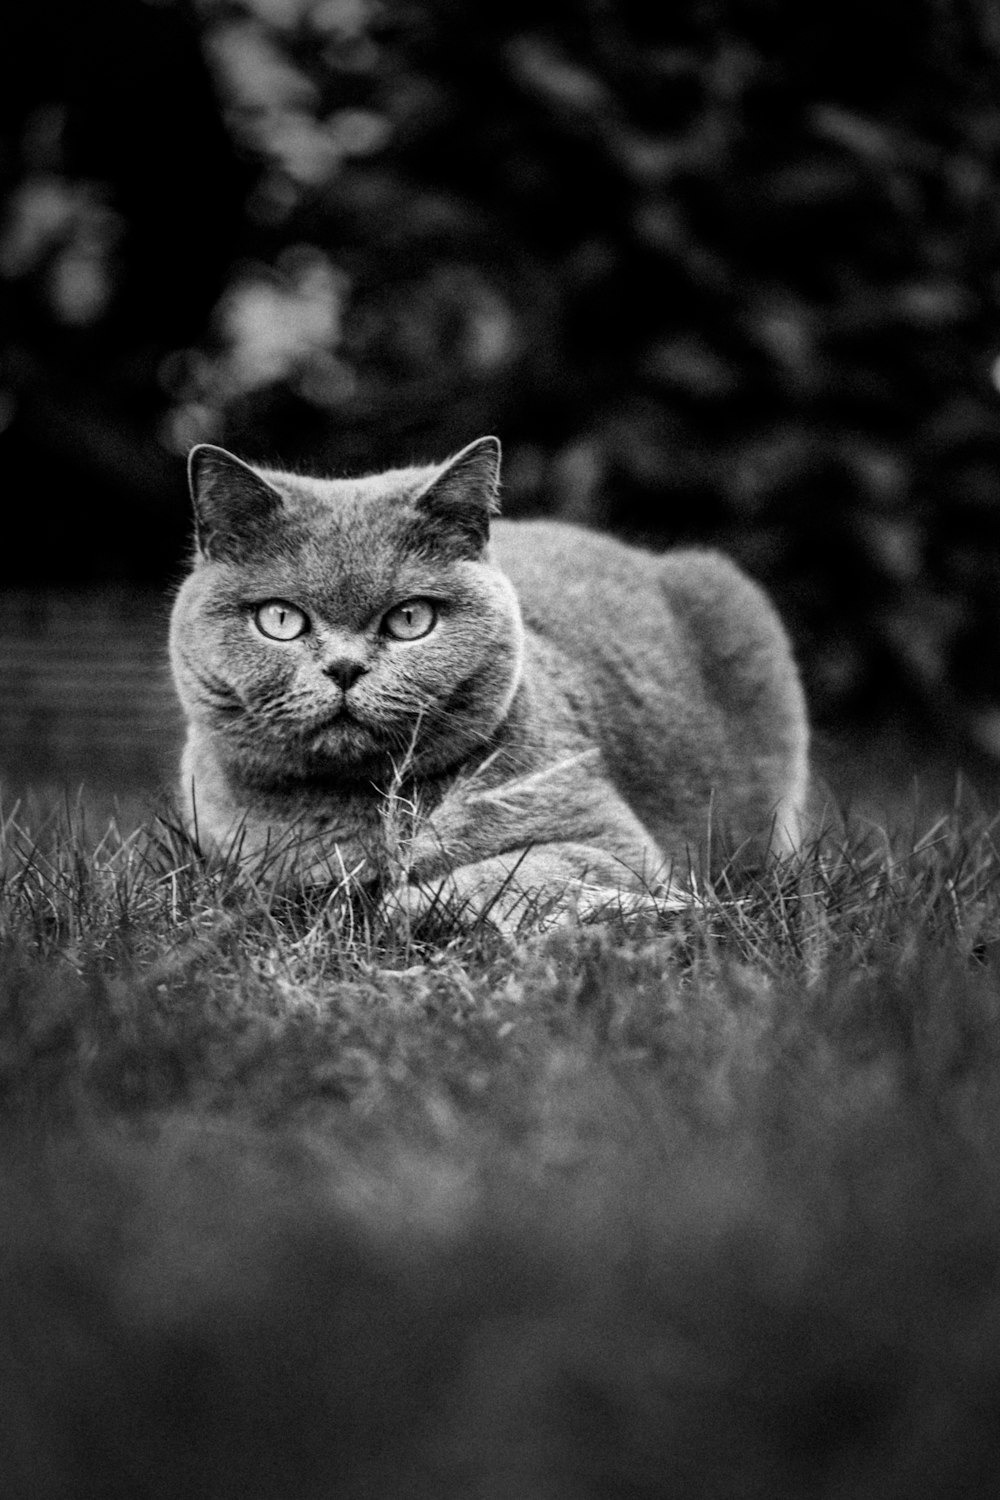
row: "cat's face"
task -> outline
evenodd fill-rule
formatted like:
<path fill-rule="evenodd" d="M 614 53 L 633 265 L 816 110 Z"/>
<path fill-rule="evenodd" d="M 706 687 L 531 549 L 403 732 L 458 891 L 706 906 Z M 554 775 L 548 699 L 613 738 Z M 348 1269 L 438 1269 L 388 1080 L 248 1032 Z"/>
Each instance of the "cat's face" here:
<path fill-rule="evenodd" d="M 317 480 L 250 468 L 220 449 L 201 446 L 192 453 L 191 474 L 199 543 L 198 560 L 175 600 L 171 631 L 171 654 L 176 686 L 188 718 L 209 734 L 220 757 L 263 784 L 291 779 L 383 779 L 409 757 L 417 773 L 456 766 L 487 738 L 507 712 L 519 679 L 523 634 L 517 601 L 508 579 L 487 560 L 489 517 L 496 503 L 499 446 L 483 438 L 445 465 L 394 471 L 353 480 Z"/>

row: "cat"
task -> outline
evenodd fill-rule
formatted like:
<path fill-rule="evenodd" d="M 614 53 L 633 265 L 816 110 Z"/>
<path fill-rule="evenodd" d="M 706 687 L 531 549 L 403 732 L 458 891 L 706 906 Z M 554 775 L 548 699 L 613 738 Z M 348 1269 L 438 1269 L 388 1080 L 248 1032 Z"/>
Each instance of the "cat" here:
<path fill-rule="evenodd" d="M 764 594 L 726 558 L 710 550 L 678 550 L 659 555 L 556 521 L 497 521 L 501 445 L 485 436 L 444 462 L 352 478 L 320 479 L 249 465 L 220 447 L 198 444 L 188 460 L 196 539 L 195 564 L 176 595 L 171 618 L 171 664 L 188 728 L 179 781 L 186 821 L 204 847 L 254 854 L 294 846 L 291 873 L 302 880 L 349 878 L 416 912 L 446 896 L 462 912 L 512 930 L 528 913 L 590 909 L 618 893 L 654 892 L 683 901 L 689 867 L 716 825 L 755 854 L 792 852 L 802 836 L 808 777 L 808 728 L 802 688 L 785 631 Z M 407 810 L 404 862 L 399 856 L 399 807 Z"/>

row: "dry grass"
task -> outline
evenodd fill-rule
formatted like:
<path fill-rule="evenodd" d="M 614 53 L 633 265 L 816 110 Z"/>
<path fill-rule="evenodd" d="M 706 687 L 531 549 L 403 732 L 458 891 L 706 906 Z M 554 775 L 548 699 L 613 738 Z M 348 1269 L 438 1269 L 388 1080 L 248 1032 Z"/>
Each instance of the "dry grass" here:
<path fill-rule="evenodd" d="M 533 1497 L 984 1495 L 994 1491 L 1000 1446 L 994 1391 L 1000 1371 L 1000 856 L 995 818 L 960 804 L 935 820 L 903 817 L 892 831 L 858 817 L 793 860 L 752 877 L 720 874 L 689 912 L 558 928 L 511 943 L 438 914 L 428 926 L 390 925 L 342 891 L 284 894 L 262 869 L 205 863 L 169 822 L 86 829 L 73 809 L 26 829 L 19 814 L 6 818 L 0 891 L 3 1240 L 0 1449 L 4 1496 L 432 1496 Z"/>

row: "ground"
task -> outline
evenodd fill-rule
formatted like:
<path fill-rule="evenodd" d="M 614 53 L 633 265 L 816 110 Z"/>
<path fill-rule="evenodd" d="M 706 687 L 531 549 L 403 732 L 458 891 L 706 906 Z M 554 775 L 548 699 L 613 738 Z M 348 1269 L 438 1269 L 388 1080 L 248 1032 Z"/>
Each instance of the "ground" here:
<path fill-rule="evenodd" d="M 0 1454 L 4 1496 L 517 1496 L 522 1497 L 992 1495 L 1000 1454 L 1000 1325 L 1000 861 L 989 787 L 929 774 L 915 791 L 900 749 L 873 759 L 895 774 L 848 787 L 849 756 L 840 752 L 842 820 L 792 862 L 713 884 L 689 913 L 557 928 L 512 942 L 450 922 L 390 929 L 335 894 L 292 900 L 225 867 L 206 867 L 167 823 L 117 830 L 70 816 L 31 825 L 25 808 L 7 822 L 0 896 L 3 1239 Z"/>

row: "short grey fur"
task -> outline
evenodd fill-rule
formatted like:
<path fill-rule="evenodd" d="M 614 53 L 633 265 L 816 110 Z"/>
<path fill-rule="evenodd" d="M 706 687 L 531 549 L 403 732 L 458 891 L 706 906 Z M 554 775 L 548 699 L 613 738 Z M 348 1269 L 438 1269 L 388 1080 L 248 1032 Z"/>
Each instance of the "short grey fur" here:
<path fill-rule="evenodd" d="M 342 870 L 413 909 L 446 893 L 466 909 L 512 927 L 530 911 L 564 911 L 608 899 L 613 892 L 680 892 L 713 823 L 756 852 L 790 852 L 801 838 L 808 780 L 808 730 L 802 690 L 784 630 L 764 594 L 726 558 L 711 551 L 679 550 L 658 556 L 558 521 L 498 522 L 500 443 L 483 437 L 446 462 L 345 479 L 318 479 L 250 465 L 209 444 L 193 449 L 190 470 L 198 547 L 173 608 L 170 657 L 188 728 L 180 779 L 184 814 L 204 845 L 220 850 L 238 839 L 247 854 L 294 846 L 290 874 L 312 881 Z M 400 806 L 408 811 L 400 859 Z"/>

